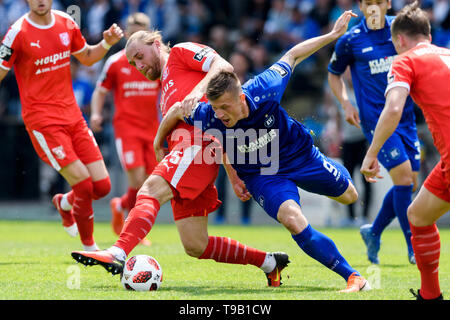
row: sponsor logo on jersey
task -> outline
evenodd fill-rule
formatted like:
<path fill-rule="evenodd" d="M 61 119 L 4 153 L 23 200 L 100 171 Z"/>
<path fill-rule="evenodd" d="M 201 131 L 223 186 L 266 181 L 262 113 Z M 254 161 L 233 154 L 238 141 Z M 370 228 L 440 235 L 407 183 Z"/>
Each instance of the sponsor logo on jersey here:
<path fill-rule="evenodd" d="M 11 57 L 14 50 L 6 45 L 2 43 L 0 47 L 0 59 L 2 59 L 8 62 Z"/>
<path fill-rule="evenodd" d="M 280 74 L 281 77 L 285 77 L 288 73 L 284 68 L 278 65 L 273 65 L 268 69 L 275 71 Z"/>
<path fill-rule="evenodd" d="M 237 148 L 241 153 L 248 153 L 253 152 L 266 146 L 267 145 L 277 137 L 277 131 L 273 129 L 251 142 L 247 145 L 246 144 L 242 145 L 238 145 Z"/>
<path fill-rule="evenodd" d="M 369 63 L 370 70 L 372 75 L 381 73 L 385 73 L 388 72 L 391 65 L 395 57 L 396 56 L 388 56 L 388 57 L 371 60 L 367 63 Z"/>
<path fill-rule="evenodd" d="M 59 35 L 61 42 L 64 46 L 68 46 L 70 44 L 70 40 L 69 35 L 67 32 L 62 32 L 64 33 L 60 33 Z"/>
<path fill-rule="evenodd" d="M 212 49 L 208 47 L 204 47 L 206 48 L 203 48 L 198 52 L 194 55 L 194 60 L 201 62 L 205 56 L 206 56 L 208 52 L 212 51 Z"/>
<path fill-rule="evenodd" d="M 65 58 L 70 58 L 71 53 L 70 50 L 66 50 L 68 51 L 65 51 L 57 53 L 47 56 L 43 58 L 36 59 L 36 60 L 34 63 L 36 66 L 45 65 L 50 63 L 55 64 L 60 60 L 67 59 Z"/>
<path fill-rule="evenodd" d="M 155 82 L 145 81 L 132 81 L 130 82 L 125 82 L 123 85 L 123 89 L 127 90 L 128 89 L 139 89 L 137 90 L 153 89 L 155 88 L 159 85 Z"/>

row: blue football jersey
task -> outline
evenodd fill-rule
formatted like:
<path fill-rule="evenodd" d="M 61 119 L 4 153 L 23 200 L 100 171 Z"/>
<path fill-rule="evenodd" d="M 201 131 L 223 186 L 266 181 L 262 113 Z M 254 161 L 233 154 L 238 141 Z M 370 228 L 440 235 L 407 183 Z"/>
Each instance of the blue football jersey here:
<path fill-rule="evenodd" d="M 339 75 L 345 72 L 347 66 L 350 66 L 352 79 L 355 95 L 359 110 L 361 122 L 362 126 L 371 131 L 376 125 L 378 119 L 385 105 L 385 89 L 387 85 L 387 75 L 394 58 L 397 54 L 391 38 L 390 27 L 395 16 L 386 16 L 385 28 L 378 30 L 371 30 L 367 27 L 365 19 L 345 33 L 337 42 L 332 57 L 328 66 L 328 71 L 333 74 Z M 400 123 L 399 130 L 403 126 L 415 126 L 415 122 L 414 107 L 412 99 L 408 96 Z"/>
<path fill-rule="evenodd" d="M 281 99 L 287 85 L 292 72 L 291 68 L 287 63 L 277 62 L 268 69 L 246 82 L 242 87 L 249 109 L 249 116 L 237 122 L 234 127 L 228 128 L 215 116 L 212 106 L 208 103 L 201 102 L 185 121 L 200 128 L 205 132 L 214 136 L 220 141 L 231 162 L 241 179 L 249 175 L 257 174 L 270 175 L 289 171 L 294 161 L 296 166 L 304 160 L 311 158 L 313 141 L 309 130 L 296 120 L 290 117 L 280 104 Z"/>

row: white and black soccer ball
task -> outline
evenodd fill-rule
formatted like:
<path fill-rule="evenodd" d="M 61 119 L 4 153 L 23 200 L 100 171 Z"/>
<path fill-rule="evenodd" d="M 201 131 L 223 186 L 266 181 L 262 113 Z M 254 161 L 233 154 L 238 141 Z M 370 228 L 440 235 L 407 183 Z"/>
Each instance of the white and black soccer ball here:
<path fill-rule="evenodd" d="M 163 278 L 162 268 L 156 259 L 150 256 L 144 255 L 136 255 L 126 260 L 123 270 L 121 281 L 125 289 L 137 291 L 149 291 L 158 290 L 162 282 Z"/>

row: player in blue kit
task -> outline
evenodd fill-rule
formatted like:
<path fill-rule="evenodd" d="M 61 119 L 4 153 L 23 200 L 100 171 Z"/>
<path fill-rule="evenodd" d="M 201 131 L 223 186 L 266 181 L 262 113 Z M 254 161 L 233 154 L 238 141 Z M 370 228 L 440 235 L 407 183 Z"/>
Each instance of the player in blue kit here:
<path fill-rule="evenodd" d="M 352 28 L 338 40 L 328 67 L 328 81 L 333 92 L 343 108 L 347 122 L 361 128 L 368 141 L 372 141 L 375 127 L 385 104 L 384 94 L 387 84 L 388 71 L 396 53 L 391 37 L 390 26 L 395 17 L 386 15 L 387 11 L 391 6 L 391 0 L 360 0 L 358 5 L 365 16 L 360 23 Z M 379 264 L 378 252 L 380 248 L 380 240 L 383 230 L 397 217 L 406 240 L 408 251 L 408 258 L 410 263 L 415 264 L 415 258 L 411 242 L 411 232 L 407 217 L 407 209 L 412 200 L 412 193 L 417 187 L 417 179 L 420 166 L 420 145 L 416 129 L 413 100 L 408 96 L 400 124 L 392 136 L 387 140 L 378 156 L 378 160 L 388 171 L 394 185 L 385 195 L 382 205 L 373 224 L 361 225 L 360 232 L 367 247 L 368 260 L 375 264 Z M 350 103 L 347 93 L 346 85 L 341 75 L 345 72 L 349 66 L 358 109 Z"/>
<path fill-rule="evenodd" d="M 180 103 L 174 105 L 163 118 L 155 138 L 154 146 L 157 157 L 162 158 L 163 137 L 174 128 L 177 121 L 181 120 L 201 128 L 204 133 L 200 140 L 211 135 L 220 141 L 224 151 L 232 166 L 244 183 L 243 194 L 249 191 L 252 196 L 270 216 L 285 226 L 301 249 L 311 257 L 343 277 L 347 282 L 347 287 L 340 292 L 356 292 L 370 289 L 368 282 L 343 257 L 332 240 L 312 227 L 302 213 L 298 187 L 308 191 L 327 196 L 343 204 L 356 202 L 358 195 L 348 172 L 344 167 L 323 155 L 314 145 L 310 132 L 301 123 L 290 117 L 280 105 L 281 98 L 289 81 L 293 69 L 296 65 L 322 47 L 335 40 L 346 31 L 350 18 L 355 15 L 350 11 L 346 11 L 337 21 L 332 31 L 325 35 L 307 40 L 293 47 L 276 63 L 266 70 L 241 86 L 236 74 L 232 72 L 221 72 L 210 80 L 206 93 L 209 103 L 200 102 L 193 110 L 185 110 Z M 180 132 L 172 136 L 182 137 L 184 133 Z M 209 154 L 205 154 L 205 161 L 210 161 Z"/>

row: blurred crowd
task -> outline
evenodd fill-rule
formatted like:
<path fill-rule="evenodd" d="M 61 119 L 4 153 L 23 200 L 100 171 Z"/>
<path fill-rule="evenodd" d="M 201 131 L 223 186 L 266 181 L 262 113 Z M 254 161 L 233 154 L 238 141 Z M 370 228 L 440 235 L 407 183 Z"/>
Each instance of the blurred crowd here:
<path fill-rule="evenodd" d="M 362 16 L 356 0 L 229 0 L 225 1 L 205 0 L 53 0 L 53 8 L 66 12 L 78 14 L 77 20 L 88 43 L 93 44 L 102 39 L 102 31 L 106 29 L 113 23 L 119 23 L 123 28 L 127 15 L 138 11 L 146 13 L 150 18 L 154 28 L 162 31 L 164 41 L 173 45 L 180 42 L 191 41 L 208 44 L 232 63 L 242 82 L 263 70 L 272 63 L 284 52 L 294 45 L 306 39 L 323 34 L 331 29 L 335 21 L 343 11 L 352 9 L 359 17 L 351 20 L 351 25 L 358 23 Z M 284 105 L 290 114 L 310 127 L 315 134 L 316 142 L 328 155 L 338 157 L 342 137 L 339 113 L 337 104 L 327 88 L 327 65 L 333 49 L 333 45 L 329 45 L 316 53 L 297 67 L 284 98 Z M 448 0 L 421 0 L 421 6 L 428 11 L 432 23 L 433 41 L 437 45 L 450 47 L 450 4 Z M 88 121 L 90 98 L 103 64 L 99 62 L 92 67 L 87 68 L 76 63 L 73 64 L 73 84 L 77 100 Z M 0 86 L 0 121 L 20 122 L 20 102 L 13 72 L 10 72 Z M 28 11 L 27 0 L 0 0 L 0 34 L 2 38 L 11 24 Z M 99 138 L 100 143 L 104 142 L 105 159 L 108 163 L 109 146 L 112 139 L 112 130 L 106 127 Z M 394 14 L 411 0 L 392 0 L 392 8 L 389 13 Z M 111 49 L 111 54 L 121 49 L 126 44 L 125 39 Z"/>

